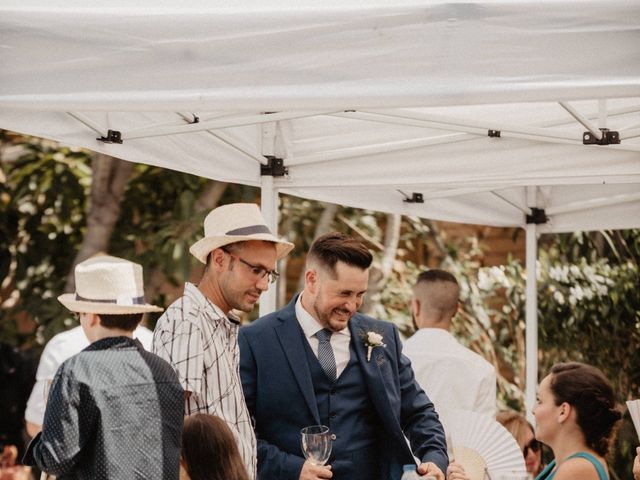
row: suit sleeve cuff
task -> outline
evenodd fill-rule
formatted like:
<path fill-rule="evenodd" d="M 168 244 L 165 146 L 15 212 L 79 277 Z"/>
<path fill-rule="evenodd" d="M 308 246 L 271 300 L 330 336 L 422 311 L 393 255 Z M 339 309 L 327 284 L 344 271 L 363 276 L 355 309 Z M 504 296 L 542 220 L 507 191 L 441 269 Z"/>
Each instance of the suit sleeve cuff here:
<path fill-rule="evenodd" d="M 285 468 L 287 472 L 287 477 L 291 480 L 299 480 L 300 476 L 305 460 L 306 459 L 292 455 L 286 461 Z"/>
<path fill-rule="evenodd" d="M 37 466 L 36 464 L 35 457 L 34 453 L 36 445 L 40 442 L 40 438 L 43 432 L 39 432 L 31 441 L 28 446 L 26 451 L 23 457 L 22 464 L 29 466 Z"/>
<path fill-rule="evenodd" d="M 446 475 L 447 469 L 449 463 L 448 456 L 437 453 L 429 453 L 422 458 L 422 463 L 426 463 L 430 462 L 434 464 Z"/>

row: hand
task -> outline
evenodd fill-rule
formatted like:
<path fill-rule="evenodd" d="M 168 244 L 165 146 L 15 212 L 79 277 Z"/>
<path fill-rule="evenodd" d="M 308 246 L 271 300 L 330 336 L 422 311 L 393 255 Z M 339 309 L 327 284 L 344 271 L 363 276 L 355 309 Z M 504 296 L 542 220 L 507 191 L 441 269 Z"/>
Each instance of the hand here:
<path fill-rule="evenodd" d="M 437 478 L 435 480 L 445 480 L 445 476 L 443 472 L 439 468 L 437 465 L 431 462 L 421 463 L 417 468 L 417 473 L 422 476 L 427 475 L 431 475 Z"/>
<path fill-rule="evenodd" d="M 454 461 L 449 464 L 447 471 L 447 480 L 470 480 L 465 471 L 462 465 Z"/>
<path fill-rule="evenodd" d="M 333 474 L 330 465 L 322 466 L 313 465 L 309 461 L 305 461 L 302 469 L 300 475 L 300 480 L 309 480 L 328 479 L 332 478 Z"/>
<path fill-rule="evenodd" d="M 13 467 L 4 468 L 0 470 L 0 480 L 27 480 L 31 478 L 31 469 L 27 467 L 21 466 L 11 466 Z"/>
<path fill-rule="evenodd" d="M 640 480 L 640 447 L 636 447 L 636 454 L 637 454 L 634 460 L 633 466 L 633 470 L 634 480 Z"/>

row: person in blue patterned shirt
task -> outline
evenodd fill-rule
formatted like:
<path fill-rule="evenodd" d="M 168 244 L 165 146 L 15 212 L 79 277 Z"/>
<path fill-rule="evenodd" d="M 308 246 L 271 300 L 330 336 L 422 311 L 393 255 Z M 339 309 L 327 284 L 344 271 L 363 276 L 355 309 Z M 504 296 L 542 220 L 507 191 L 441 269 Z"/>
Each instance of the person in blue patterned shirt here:
<path fill-rule="evenodd" d="M 142 266 L 116 257 L 98 256 L 81 263 L 75 269 L 76 293 L 59 296 L 61 303 L 79 316 L 81 326 L 90 343 L 88 347 L 64 362 L 57 371 L 50 389 L 42 430 L 29 445 L 24 460 L 25 464 L 35 466 L 59 479 L 121 479 L 178 480 L 183 416 L 183 390 L 172 367 L 159 357 L 145 350 L 138 340 L 133 339 L 132 332 L 140 322 L 144 313 L 162 310 L 143 301 Z"/>

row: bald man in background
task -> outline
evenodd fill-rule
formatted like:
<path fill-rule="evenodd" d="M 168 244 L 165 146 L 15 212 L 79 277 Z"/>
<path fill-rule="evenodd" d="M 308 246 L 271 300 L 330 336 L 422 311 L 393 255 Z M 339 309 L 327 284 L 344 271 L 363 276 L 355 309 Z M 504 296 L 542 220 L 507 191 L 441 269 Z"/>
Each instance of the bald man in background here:
<path fill-rule="evenodd" d="M 494 367 L 481 356 L 459 343 L 450 332 L 453 320 L 458 310 L 460 289 L 456 279 L 451 273 L 441 270 L 433 269 L 421 273 L 414 287 L 411 305 L 412 314 L 417 330 L 415 334 L 405 342 L 403 352 L 411 361 L 416 379 L 432 401 L 438 413 L 445 414 L 453 409 L 463 409 L 485 414 L 495 417 L 496 409 L 496 372 Z M 443 418 L 443 423 L 446 432 L 446 423 Z"/>

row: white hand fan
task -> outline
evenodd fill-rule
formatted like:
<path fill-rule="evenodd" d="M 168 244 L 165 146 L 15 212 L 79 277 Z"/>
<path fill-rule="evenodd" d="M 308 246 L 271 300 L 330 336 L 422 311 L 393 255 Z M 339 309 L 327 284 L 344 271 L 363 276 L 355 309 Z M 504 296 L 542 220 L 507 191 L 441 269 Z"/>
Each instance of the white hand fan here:
<path fill-rule="evenodd" d="M 629 411 L 639 439 L 640 439 L 640 398 L 635 400 L 631 400 L 626 402 Z"/>
<path fill-rule="evenodd" d="M 454 459 L 464 467 L 467 474 L 471 480 L 484 480 L 486 471 L 507 471 L 526 474 L 526 469 L 523 455 L 514 437 L 498 422 L 490 416 L 464 410 L 453 410 L 443 418 L 443 424 L 448 436 L 452 439 Z"/>

